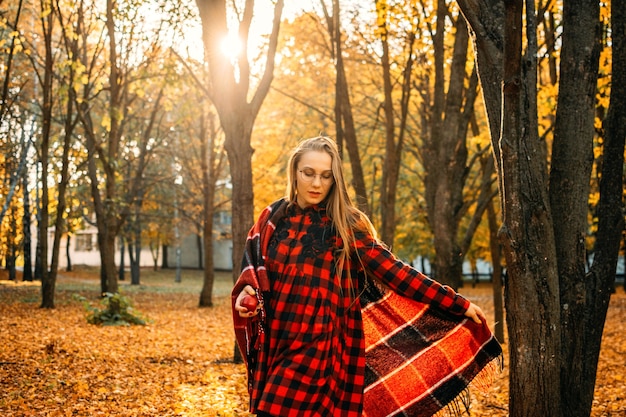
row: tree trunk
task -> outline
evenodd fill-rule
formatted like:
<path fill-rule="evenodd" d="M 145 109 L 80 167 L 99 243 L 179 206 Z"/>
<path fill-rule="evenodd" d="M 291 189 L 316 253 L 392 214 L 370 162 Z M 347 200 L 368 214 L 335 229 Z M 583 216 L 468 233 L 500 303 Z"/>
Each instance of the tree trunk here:
<path fill-rule="evenodd" d="M 511 371 L 509 379 L 510 413 L 511 417 L 532 415 L 551 416 L 559 415 L 560 393 L 560 317 L 556 255 L 549 202 L 545 155 L 537 136 L 536 123 L 536 74 L 533 7 L 528 5 L 530 26 L 527 31 L 529 48 L 524 68 L 521 61 L 522 0 L 504 3 L 497 1 L 470 2 L 457 0 L 471 28 L 492 140 L 492 148 L 498 174 L 503 217 L 500 238 L 503 244 L 508 271 L 505 290 Z M 506 80 L 501 91 L 500 86 L 502 80 Z"/>
<path fill-rule="evenodd" d="M 74 106 L 76 98 L 76 90 L 71 87 L 68 91 L 68 98 L 65 109 L 65 117 L 63 129 L 63 144 L 61 162 L 61 176 L 57 191 L 57 203 L 54 235 L 50 269 L 50 280 L 56 282 L 58 270 L 61 242 L 64 232 L 68 233 L 65 217 L 66 205 L 66 192 L 69 181 L 69 157 L 72 144 L 72 138 L 74 133 L 75 121 Z M 70 67 L 67 81 L 69 85 L 74 85 L 74 69 Z M 73 51 L 76 51 L 77 40 L 73 39 Z M 59 14 L 61 10 L 57 10 Z"/>
<path fill-rule="evenodd" d="M 131 260 L 131 285 L 140 285 L 140 276 L 141 254 L 142 243 L 141 234 L 141 209 L 143 198 L 143 193 L 139 187 L 134 197 L 134 207 L 135 205 L 134 216 L 130 225 L 132 230 L 131 237 L 133 244 L 135 253 Z"/>
<path fill-rule="evenodd" d="M 500 343 L 505 343 L 504 330 L 503 286 L 503 282 L 501 260 L 501 247 L 497 237 L 498 229 L 496 214 L 493 201 L 491 201 L 487 209 L 488 220 L 490 236 L 490 247 L 491 259 L 493 268 L 492 279 L 495 330 L 494 331 L 495 336 Z"/>
<path fill-rule="evenodd" d="M 234 283 L 240 274 L 246 237 L 249 230 L 252 226 L 253 212 L 254 207 L 253 202 L 252 172 L 251 159 L 253 151 L 250 145 L 250 132 L 245 135 L 242 131 L 237 134 L 237 130 L 243 130 L 241 125 L 229 125 L 227 129 L 222 123 L 226 135 L 225 144 L 229 162 L 232 182 L 232 237 L 233 243 L 232 258 L 233 268 L 232 277 Z M 235 342 L 234 351 L 234 363 L 242 363 L 241 353 Z"/>
<path fill-rule="evenodd" d="M 513 370 L 510 374 L 510 411 L 512 417 L 538 415 L 547 417 L 560 415 L 558 407 L 560 396 L 560 312 L 558 294 L 558 275 L 551 213 L 549 204 L 546 160 L 538 136 L 536 125 L 536 45 L 532 26 L 527 28 L 528 44 L 527 59 L 522 67 L 522 0 L 505 3 L 504 68 L 502 134 L 498 145 L 501 152 L 501 189 L 504 196 L 503 226 L 500 235 L 503 242 L 509 275 L 506 284 L 507 319 L 510 347 L 510 362 Z M 532 4 L 528 4 L 527 26 L 533 22 Z"/>
<path fill-rule="evenodd" d="M 40 207 L 41 211 L 39 229 L 39 239 L 41 243 L 42 284 L 41 288 L 42 294 L 41 308 L 55 308 L 54 299 L 56 280 L 56 275 L 50 275 L 48 261 L 48 240 L 49 208 L 48 177 L 49 147 L 51 133 L 52 113 L 53 60 L 52 45 L 52 34 L 53 14 L 49 13 L 46 17 L 42 17 L 41 22 L 43 31 L 45 50 L 45 62 L 44 75 L 42 89 L 42 97 L 43 101 L 42 110 L 42 133 L 41 148 L 40 152 L 42 169 L 41 174 L 42 194 Z M 41 5 L 42 16 L 46 7 L 42 0 Z"/>
<path fill-rule="evenodd" d="M 213 118 L 209 115 L 209 120 L 203 119 L 201 130 L 201 163 L 204 205 L 203 216 L 203 228 L 204 266 L 203 285 L 200 296 L 199 303 L 199 307 L 213 307 L 214 267 L 213 244 L 213 227 L 214 205 L 216 181 L 215 152 L 215 147 L 214 138 L 216 134 L 216 130 L 213 122 Z"/>
<path fill-rule="evenodd" d="M 469 38 L 466 24 L 461 16 L 457 16 L 455 41 L 450 75 L 447 90 L 445 86 L 446 78 L 444 71 L 445 60 L 444 33 L 444 24 L 448 11 L 444 0 L 439 0 L 438 9 L 437 30 L 433 42 L 435 50 L 435 73 L 434 100 L 431 110 L 431 131 L 424 141 L 423 158 L 426 173 L 425 188 L 429 224 L 433 233 L 436 256 L 434 264 L 437 279 L 457 289 L 462 285 L 462 269 L 464 253 L 459 242 L 458 230 L 464 205 L 463 192 L 468 170 L 467 166 L 467 134 L 477 88 L 476 82 L 470 83 L 468 89 L 464 88 L 467 81 L 466 69 Z M 463 103 L 466 96 L 468 101 Z"/>
<path fill-rule="evenodd" d="M 388 24 L 388 8 L 385 0 L 376 1 L 378 15 L 382 14 L 378 19 L 380 39 L 382 46 L 381 66 L 383 81 L 383 93 L 384 97 L 383 106 L 385 117 L 385 151 L 383 157 L 382 182 L 380 195 L 381 223 L 380 237 L 389 247 L 393 247 L 396 222 L 395 215 L 396 187 L 400 161 L 397 157 L 396 149 L 394 104 L 392 96 L 393 90 L 393 82 L 391 78 L 391 61 L 389 47 Z"/>
<path fill-rule="evenodd" d="M 572 382 L 562 387 L 562 413 L 569 416 L 589 416 L 592 406 L 602 334 L 610 297 L 614 286 L 621 234 L 624 230 L 623 197 L 623 180 L 624 148 L 626 130 L 626 0 L 614 0 L 611 5 L 612 74 L 609 111 L 606 117 L 602 156 L 598 163 L 600 175 L 600 198 L 597 209 L 598 224 L 592 265 L 588 274 L 580 270 L 580 247 L 573 242 L 576 236 L 584 240 L 586 223 L 585 210 L 587 199 L 581 195 L 578 202 L 571 196 L 566 196 L 565 202 L 552 201 L 553 205 L 560 204 L 558 209 L 577 210 L 584 219 L 568 226 L 566 215 L 556 227 L 569 231 L 571 227 L 579 227 L 567 236 L 557 235 L 562 246 L 559 250 L 560 256 L 567 256 L 562 264 L 559 259 L 562 303 L 570 308 L 563 310 L 563 349 L 562 380 Z M 568 151 L 568 157 L 581 162 L 574 163 L 591 171 L 587 161 L 591 139 L 593 135 L 593 114 L 599 47 L 598 8 L 597 3 L 568 5 L 565 14 L 564 34 L 569 33 L 570 44 L 563 43 L 561 86 L 567 77 L 575 84 L 563 89 L 567 102 L 577 103 L 578 108 L 564 109 L 563 119 L 557 118 L 562 124 L 560 134 L 562 152 Z M 558 186 L 562 194 L 568 192 L 567 182 L 562 177 Z M 574 174 L 568 163 L 568 167 L 561 167 L 561 175 Z M 580 180 L 582 195 L 589 183 L 583 176 Z M 574 138 L 569 135 L 576 135 L 578 144 L 570 144 Z M 573 252 L 564 255 L 565 247 Z M 559 109 L 561 109 L 561 93 L 559 93 Z M 579 156 L 570 156 L 575 150 Z M 555 130 L 555 145 L 558 138 Z"/>
<path fill-rule="evenodd" d="M 42 256 L 41 258 L 42 250 L 42 244 L 41 237 L 39 231 L 40 226 L 41 222 L 41 206 L 40 202 L 39 181 L 37 181 L 35 187 L 35 202 L 36 212 L 35 216 L 37 221 L 37 240 L 35 252 L 34 278 L 37 280 L 42 280 L 43 275 Z M 36 178 L 39 178 L 39 164 L 36 164 Z"/>
<path fill-rule="evenodd" d="M 164 269 L 168 269 L 169 267 L 169 263 L 168 259 L 169 253 L 169 245 L 165 244 L 163 244 L 162 249 L 162 263 L 161 268 Z"/>
<path fill-rule="evenodd" d="M 612 83 L 609 110 L 605 123 L 604 159 L 602 163 L 600 189 L 600 199 L 598 211 L 599 222 L 597 235 L 602 238 L 603 245 L 599 245 L 600 239 L 596 241 L 598 245 L 594 249 L 594 260 L 591 270 L 593 278 L 597 281 L 595 291 L 599 293 L 607 288 L 614 290 L 615 277 L 613 273 L 617 268 L 621 236 L 626 247 L 626 234 L 622 233 L 624 229 L 624 220 L 621 194 L 626 187 L 623 167 L 624 159 L 624 141 L 626 137 L 626 0 L 612 0 L 611 13 L 612 41 Z M 594 312 L 594 319 L 598 324 L 606 314 L 607 301 L 599 297 L 597 305 L 601 306 L 600 311 Z M 623 259 L 623 270 L 626 271 L 626 255 Z M 626 275 L 623 283 L 626 290 Z M 600 269 L 606 268 L 606 272 Z"/>
<path fill-rule="evenodd" d="M 196 233 L 196 246 L 198 254 L 198 263 L 197 267 L 199 270 L 203 270 L 205 261 L 206 255 L 204 251 L 205 250 L 204 241 L 204 231 L 205 233 L 204 229 L 203 232 L 200 232 Z M 212 230 L 210 234 L 212 235 Z"/>
<path fill-rule="evenodd" d="M 17 236 L 17 213 L 14 207 L 12 207 L 8 214 L 9 214 L 9 224 L 10 228 L 9 237 L 7 244 L 6 268 L 8 271 L 8 277 L 10 281 L 16 281 L 17 279 L 16 267 L 17 247 L 16 240 L 15 236 Z"/>
<path fill-rule="evenodd" d="M 340 146 L 340 151 L 343 151 L 341 144 L 345 141 L 346 146 L 352 171 L 352 183 L 356 196 L 356 204 L 364 213 L 370 213 L 370 208 L 368 204 L 367 193 L 357 139 L 348 85 L 343 58 L 341 31 L 340 7 L 339 0 L 333 0 L 333 13 L 331 17 L 326 13 L 326 18 L 335 60 L 336 78 L 335 93 L 336 123 L 336 138 L 337 142 Z"/>
<path fill-rule="evenodd" d="M 23 214 L 23 222 L 22 220 L 24 238 L 23 241 L 23 254 L 24 260 L 23 281 L 29 282 L 33 281 L 32 260 L 31 246 L 32 242 L 31 231 L 31 218 L 30 199 L 28 185 L 28 171 L 25 169 L 22 179 L 22 193 L 24 213 Z"/>
<path fill-rule="evenodd" d="M 125 277 L 125 244 L 124 237 L 120 235 L 119 240 L 119 249 L 120 257 L 118 269 L 118 281 L 124 281 Z"/>
<path fill-rule="evenodd" d="M 141 227 L 139 217 L 139 213 L 137 209 L 135 221 L 133 227 L 133 233 L 134 248 L 135 254 L 131 263 L 131 285 L 140 285 L 140 276 L 141 254 L 141 249 L 142 245 L 141 240 Z"/>
<path fill-rule="evenodd" d="M 504 15 L 504 3 L 500 0 L 456 0 L 470 28 L 471 38 L 474 46 L 476 65 L 478 69 L 482 94 L 488 121 L 492 144 L 496 145 L 500 135 L 501 119 L 501 108 L 502 98 L 501 85 L 503 78 Z M 500 149 L 493 145 L 492 150 L 499 176 L 501 176 L 500 167 Z"/>
<path fill-rule="evenodd" d="M 101 286 L 102 293 L 108 292 L 114 294 L 118 292 L 119 288 L 116 274 L 115 255 L 115 244 L 116 236 L 109 232 L 104 235 L 104 245 L 100 248 L 101 260 L 101 280 L 105 282 L 105 284 Z"/>
<path fill-rule="evenodd" d="M 396 205 L 397 188 L 405 136 L 406 136 L 406 126 L 412 89 L 412 69 L 415 57 L 415 46 L 416 32 L 408 31 L 404 40 L 403 50 L 405 54 L 405 64 L 398 82 L 392 74 L 392 58 L 390 54 L 389 35 L 389 26 L 391 18 L 389 14 L 390 8 L 385 0 L 378 0 L 376 4 L 378 19 L 378 32 L 382 46 L 381 66 L 383 81 L 383 91 L 384 101 L 382 105 L 385 116 L 384 124 L 385 134 L 385 146 L 380 197 L 381 221 L 381 238 L 388 246 L 393 247 L 395 237 L 396 219 L 395 209 Z M 394 84 L 399 84 L 401 89 L 399 104 L 394 99 Z M 396 117 L 394 109 L 400 114 L 399 121 L 396 127 Z M 417 4 L 410 11 L 417 16 Z"/>
<path fill-rule="evenodd" d="M 248 35 L 253 16 L 254 0 L 247 0 L 239 24 L 239 33 L 242 37 L 243 46 L 236 67 L 219 53 L 221 40 L 228 34 L 226 0 L 196 0 L 202 23 L 203 35 L 204 55 L 210 71 L 210 82 L 209 97 L 216 109 L 225 135 L 225 147 L 229 159 L 232 184 L 232 198 L 233 282 L 238 278 L 247 234 L 253 223 L 254 206 L 251 159 L 253 152 L 251 145 L 251 135 L 255 119 L 273 81 L 274 59 L 276 52 L 284 0 L 277 0 L 274 7 L 274 18 L 268 46 L 266 64 L 256 92 L 250 94 L 250 67 L 247 53 Z M 235 347 L 235 362 L 241 359 Z M 249 96 L 253 98 L 248 102 Z"/>
<path fill-rule="evenodd" d="M 102 286 L 102 292 L 118 293 L 118 285 L 115 264 L 115 242 L 120 225 L 115 204 L 119 198 L 116 185 L 116 173 L 118 161 L 120 134 L 121 97 L 120 74 L 117 56 L 117 43 L 114 18 L 116 6 L 115 0 L 107 0 L 106 9 L 106 25 L 109 43 L 109 53 L 108 57 L 109 69 L 108 79 L 109 85 L 109 101 L 108 114 L 110 121 L 110 125 L 107 135 L 107 150 L 106 160 L 102 161 L 105 172 L 104 177 L 104 191 L 106 198 L 104 202 L 104 222 L 99 224 L 104 228 L 98 230 L 103 236 L 104 246 L 100 248 L 101 258 L 101 275 L 106 284 Z"/>
<path fill-rule="evenodd" d="M 69 272 L 73 270 L 72 267 L 72 263 L 70 253 L 71 235 L 68 233 L 66 236 L 66 254 L 65 252 L 66 258 L 66 271 Z"/>
<path fill-rule="evenodd" d="M 233 265 L 233 279 L 235 282 L 239 275 L 247 233 L 252 226 L 254 214 L 254 199 L 252 183 L 252 170 L 251 159 L 253 151 L 250 145 L 251 132 L 240 125 L 231 124 L 227 127 L 223 126 L 226 135 L 225 148 L 227 152 L 230 168 L 233 187 L 232 192 L 232 213 Z"/>

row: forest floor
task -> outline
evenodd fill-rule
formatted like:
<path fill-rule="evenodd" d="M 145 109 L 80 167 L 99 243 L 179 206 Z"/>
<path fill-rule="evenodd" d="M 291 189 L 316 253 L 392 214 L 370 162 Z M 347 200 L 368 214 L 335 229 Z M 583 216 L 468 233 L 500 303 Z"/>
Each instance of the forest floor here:
<path fill-rule="evenodd" d="M 0 416 L 143 416 L 150 417 L 181 416 L 187 417 L 248 416 L 245 367 L 232 363 L 234 340 L 228 294 L 232 283 L 230 273 L 217 272 L 213 308 L 197 308 L 202 283 L 202 272 L 183 270 L 181 283 L 174 283 L 174 270 L 142 270 L 142 285 L 132 286 L 125 281 L 121 282 L 122 293 L 133 301 L 134 310 L 149 320 L 146 326 L 98 326 L 87 323 L 85 306 L 75 298 L 75 294 L 85 297 L 93 307 L 100 307 L 98 270 L 82 267 L 73 272 L 59 272 L 54 309 L 40 309 L 40 284 L 6 281 L 6 271 L 0 271 Z M 592 417 L 626 416 L 626 296 L 621 286 L 612 297 L 603 336 Z M 508 416 L 508 348 L 505 344 L 505 367 L 503 373 L 497 375 L 487 392 L 472 390 L 471 416 Z M 474 289 L 469 283 L 461 292 L 483 307 L 493 324 L 493 307 L 490 284 L 481 282 Z"/>

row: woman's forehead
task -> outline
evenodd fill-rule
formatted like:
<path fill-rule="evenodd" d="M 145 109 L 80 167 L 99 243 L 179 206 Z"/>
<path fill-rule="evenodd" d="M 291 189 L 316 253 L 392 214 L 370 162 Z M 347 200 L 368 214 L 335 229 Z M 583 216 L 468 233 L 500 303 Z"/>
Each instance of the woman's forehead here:
<path fill-rule="evenodd" d="M 332 159 L 331 155 L 326 152 L 322 151 L 311 150 L 304 153 L 302 155 L 299 162 L 299 168 L 309 167 L 318 170 L 322 171 L 327 170 L 332 170 Z"/>

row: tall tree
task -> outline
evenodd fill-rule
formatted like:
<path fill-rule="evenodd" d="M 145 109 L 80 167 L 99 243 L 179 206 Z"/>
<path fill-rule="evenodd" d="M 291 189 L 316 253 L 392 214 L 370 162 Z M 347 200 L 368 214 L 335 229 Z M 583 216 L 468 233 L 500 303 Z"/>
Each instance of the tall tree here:
<path fill-rule="evenodd" d="M 376 0 L 378 33 L 382 48 L 381 65 L 384 99 L 382 105 L 384 116 L 384 147 L 382 181 L 380 194 L 381 208 L 381 239 L 389 245 L 393 247 L 396 224 L 396 199 L 400 165 L 405 138 L 407 134 L 407 120 L 412 89 L 412 69 L 414 61 L 415 51 L 416 27 L 409 25 L 405 32 L 399 37 L 403 43 L 402 48 L 405 55 L 401 76 L 393 74 L 392 65 L 390 22 L 393 6 L 386 0 Z M 400 95 L 398 107 L 399 117 L 399 123 L 396 123 L 394 90 L 395 78 L 400 80 Z M 414 4 L 409 3 L 407 20 L 410 22 L 414 21 L 417 8 Z"/>
<path fill-rule="evenodd" d="M 76 91 L 73 87 L 75 82 L 75 66 L 69 63 L 66 77 L 59 80 L 59 86 L 73 86 L 66 91 L 65 107 L 58 112 L 63 124 L 62 137 L 63 135 L 60 179 L 58 183 L 56 216 L 54 224 L 54 233 L 48 281 L 56 283 L 59 261 L 61 240 L 64 233 L 67 233 L 66 220 L 66 192 L 69 182 L 70 149 L 73 142 L 73 137 L 78 118 L 75 111 Z M 68 32 L 72 26 L 64 15 L 58 0 L 50 3 L 50 16 L 58 19 L 66 57 L 74 57 L 78 51 L 78 39 Z M 60 78 L 63 77 L 58 70 L 56 76 Z M 45 296 L 54 297 L 54 292 Z"/>
<path fill-rule="evenodd" d="M 94 115 L 94 101 L 99 93 L 101 79 L 90 79 L 83 85 L 82 97 L 78 98 L 78 113 L 85 133 L 91 194 L 98 233 L 97 237 L 100 256 L 100 266 L 101 290 L 103 294 L 109 292 L 114 293 L 118 292 L 118 285 L 114 259 L 115 241 L 122 224 L 116 205 L 120 203 L 116 181 L 121 166 L 118 160 L 121 133 L 120 124 L 124 110 L 121 84 L 123 80 L 119 67 L 116 23 L 117 15 L 116 1 L 107 0 L 105 25 L 108 38 L 102 35 L 101 39 L 108 39 L 108 49 L 102 44 L 93 50 L 89 44 L 88 35 L 91 30 L 89 17 L 97 12 L 82 1 L 78 3 L 77 11 L 78 15 L 76 29 L 77 36 L 81 39 L 81 51 L 79 56 L 87 77 L 99 77 L 97 62 L 102 58 L 100 54 L 108 50 L 108 73 L 105 80 L 108 84 L 107 111 L 102 117 L 101 125 L 105 126 L 106 131 L 103 135 L 107 139 L 100 143 L 97 121 L 98 114 Z M 104 171 L 101 175 L 98 169 L 98 160 Z M 102 175 L 104 184 L 100 184 Z"/>
<path fill-rule="evenodd" d="M 233 281 L 237 279 L 245 245 L 246 236 L 253 222 L 254 200 L 252 177 L 252 155 L 251 138 L 255 120 L 272 82 L 275 63 L 275 59 L 284 0 L 277 0 L 274 7 L 273 23 L 266 54 L 265 66 L 257 88 L 253 94 L 249 91 L 252 73 L 248 52 L 250 29 L 254 12 L 254 0 L 246 0 L 238 29 L 238 37 L 242 45 L 235 62 L 229 61 L 220 52 L 221 44 L 228 34 L 227 2 L 223 0 L 196 0 L 202 23 L 202 31 L 205 59 L 208 64 L 210 85 L 208 91 L 209 97 L 217 112 L 225 137 L 225 147 L 228 157 L 232 183 L 232 231 L 233 249 L 232 253 Z M 235 345 L 234 361 L 241 362 L 241 354 Z"/>
<path fill-rule="evenodd" d="M 615 279 L 621 237 L 624 233 L 624 155 L 626 135 L 626 0 L 611 0 L 611 37 L 612 61 L 610 102 L 607 115 L 604 121 L 603 150 L 599 166 L 600 178 L 600 198 L 597 209 L 598 225 L 595 244 L 593 249 L 594 259 L 589 272 L 584 280 L 578 280 L 585 285 L 584 300 L 585 309 L 571 320 L 584 320 L 584 345 L 582 355 L 584 363 L 577 363 L 570 369 L 565 368 L 562 378 L 577 378 L 583 381 L 582 385 L 571 389 L 564 393 L 564 401 L 580 408 L 581 412 L 573 415 L 583 415 L 584 411 L 590 408 L 593 397 L 601 341 L 610 295 L 614 291 Z M 563 412 L 570 412 L 569 405 Z"/>
<path fill-rule="evenodd" d="M 87 169 L 96 221 L 101 267 L 101 292 L 118 292 L 117 272 L 115 265 L 115 244 L 118 236 L 129 216 L 134 203 L 145 185 L 143 176 L 149 159 L 147 155 L 154 146 L 152 135 L 164 110 L 160 107 L 164 85 L 168 83 L 167 74 L 168 67 L 163 64 L 169 56 L 163 53 L 161 41 L 164 31 L 161 23 L 166 21 L 165 16 L 156 28 L 148 27 L 143 17 L 141 6 L 145 6 L 145 2 L 139 2 L 132 8 L 121 7 L 115 0 L 107 0 L 105 14 L 105 26 L 101 27 L 101 12 L 96 5 L 79 2 L 76 11 L 82 15 L 78 19 L 76 31 L 81 43 L 80 62 L 83 73 L 82 95 L 77 98 L 77 108 L 83 129 L 88 157 Z M 90 41 L 97 30 L 99 42 L 94 46 Z M 132 163 L 130 179 L 125 175 L 128 163 Z M 157 81 L 154 86 L 146 82 L 156 77 Z"/>
<path fill-rule="evenodd" d="M 223 175 L 226 161 L 226 156 L 222 141 L 218 140 L 222 134 L 217 122 L 217 116 L 210 102 L 210 75 L 203 64 L 194 69 L 191 62 L 186 61 L 181 58 L 194 88 L 193 94 L 196 98 L 193 102 L 191 110 L 183 112 L 194 121 L 185 123 L 182 134 L 190 138 L 189 148 L 176 157 L 180 164 L 186 180 L 185 195 L 191 202 L 178 209 L 188 221 L 194 225 L 197 231 L 198 253 L 199 268 L 203 269 L 203 285 L 200 293 L 199 302 L 199 307 L 213 307 L 213 291 L 215 274 L 214 245 L 214 218 L 218 188 L 218 182 Z M 201 190 L 199 199 L 197 191 Z"/>
<path fill-rule="evenodd" d="M 23 281 L 32 281 L 33 279 L 31 243 L 31 219 L 32 215 L 30 205 L 30 192 L 28 184 L 28 171 L 24 170 L 21 183 L 22 190 L 23 208 L 24 211 L 22 224 L 24 236 L 23 243 L 23 255 L 24 259 L 23 274 Z"/>
<path fill-rule="evenodd" d="M 52 47 L 53 25 L 52 3 L 48 0 L 40 0 L 40 19 L 44 41 L 45 55 L 44 61 L 43 74 L 38 73 L 42 89 L 42 109 L 41 122 L 42 126 L 40 150 L 41 176 L 41 186 L 42 191 L 39 209 L 38 240 L 41 245 L 41 261 L 42 265 L 41 274 L 42 308 L 54 308 L 54 294 L 57 277 L 49 275 L 48 252 L 49 198 L 48 173 L 50 138 L 52 125 L 53 82 L 54 60 Z"/>
<path fill-rule="evenodd" d="M 343 55 L 343 44 L 341 18 L 341 9 L 339 0 L 332 0 L 332 14 L 330 14 L 324 0 L 320 0 L 327 24 L 328 33 L 331 41 L 331 52 L 336 71 L 335 90 L 335 138 L 342 152 L 344 140 L 347 149 L 352 170 L 352 185 L 355 191 L 357 205 L 363 212 L 370 213 L 368 202 L 361 158 L 359 152 L 357 135 Z"/>
<path fill-rule="evenodd" d="M 202 33 L 206 60 L 208 64 L 210 84 L 208 92 L 211 101 L 215 107 L 225 136 L 225 148 L 227 152 L 230 168 L 233 189 L 232 196 L 233 280 L 239 276 L 238 267 L 241 263 L 246 236 L 253 222 L 254 203 L 251 160 L 253 152 L 250 141 L 255 120 L 272 82 L 278 38 L 284 1 L 277 0 L 274 7 L 273 25 L 269 37 L 264 68 L 255 92 L 249 91 L 253 75 L 248 54 L 248 47 L 255 2 L 251 0 L 246 0 L 243 11 L 237 14 L 241 19 L 238 23 L 238 37 L 241 43 L 241 50 L 234 62 L 227 59 L 221 51 L 221 44 L 229 33 L 229 22 L 225 0 L 196 0 L 202 23 Z"/>
<path fill-rule="evenodd" d="M 584 243 L 587 226 L 587 201 L 591 168 L 595 96 L 599 49 L 599 4 L 595 1 L 569 1 L 563 3 L 563 26 L 558 103 L 549 176 L 544 145 L 537 135 L 537 39 L 537 18 L 533 2 L 525 2 L 527 16 L 522 20 L 523 1 L 478 1 L 458 0 L 472 32 L 490 127 L 503 207 L 503 226 L 500 231 L 508 272 L 505 294 L 510 343 L 510 416 L 540 415 L 551 416 L 586 416 L 590 411 L 600 342 L 602 325 L 608 304 L 607 284 L 615 274 L 613 259 L 619 247 L 615 244 L 602 247 L 606 251 L 598 262 L 595 279 L 585 275 Z M 602 189 L 611 209 L 599 214 L 599 222 L 607 221 L 613 227 L 620 221 L 614 213 L 616 187 L 612 185 Z M 523 20 L 526 25 L 526 52 L 522 55 Z M 620 171 L 607 171 L 607 178 L 622 175 Z M 616 161 L 608 164 L 615 170 Z"/>
<path fill-rule="evenodd" d="M 561 414 L 569 416 L 587 416 L 591 410 L 594 383 L 589 384 L 588 377 L 595 374 L 597 363 L 580 360 L 589 356 L 592 339 L 601 337 L 596 331 L 598 323 L 589 321 L 587 316 L 595 307 L 597 291 L 605 288 L 593 288 L 595 283 L 586 277 L 586 250 L 585 239 L 588 228 L 588 200 L 593 162 L 593 149 L 595 106 L 601 39 L 600 5 L 597 0 L 571 0 L 563 2 L 563 24 L 558 101 L 553 142 L 549 185 L 550 207 L 554 216 L 554 233 L 559 282 L 561 313 Z M 599 342 L 596 350 L 591 357 L 599 355 Z M 592 373 L 584 368 L 592 364 Z"/>
<path fill-rule="evenodd" d="M 466 209 L 464 198 L 464 189 L 469 172 L 467 143 L 468 129 L 474 110 L 475 100 L 477 96 L 478 78 L 475 70 L 468 74 L 466 69 L 468 60 L 469 38 L 465 20 L 457 13 L 456 20 L 452 22 L 455 34 L 452 51 L 448 52 L 445 44 L 446 20 L 454 17 L 444 0 L 438 0 L 437 5 L 436 29 L 433 35 L 434 59 L 434 87 L 432 93 L 432 102 L 428 110 L 430 118 L 430 130 L 425 138 L 422 152 L 425 171 L 425 186 L 429 225 L 433 232 L 436 255 L 434 265 L 435 277 L 457 289 L 462 283 L 462 269 L 465 252 L 461 246 L 459 235 L 459 226 Z M 486 206 L 484 202 L 474 214 L 475 219 L 480 219 Z M 444 70 L 451 57 L 451 61 L 449 71 Z"/>
<path fill-rule="evenodd" d="M 217 180 L 223 164 L 223 153 L 216 145 L 217 129 L 215 125 L 214 116 L 212 113 L 207 114 L 203 112 L 205 116 L 201 118 L 200 139 L 203 200 L 203 251 L 204 267 L 203 284 L 200 295 L 199 302 L 199 306 L 204 307 L 213 306 L 214 263 L 213 250 L 213 231 L 215 207 L 214 209 Z"/>

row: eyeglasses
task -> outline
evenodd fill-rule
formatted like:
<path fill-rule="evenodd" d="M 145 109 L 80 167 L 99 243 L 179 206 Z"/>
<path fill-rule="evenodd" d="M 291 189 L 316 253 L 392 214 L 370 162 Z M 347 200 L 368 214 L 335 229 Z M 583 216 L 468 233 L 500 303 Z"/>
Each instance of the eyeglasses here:
<path fill-rule="evenodd" d="M 300 180 L 305 183 L 312 183 L 316 177 L 319 177 L 320 181 L 323 185 L 329 185 L 334 182 L 334 178 L 332 172 L 326 172 L 322 174 L 316 174 L 314 170 L 308 169 L 298 171 L 300 175 Z"/>

